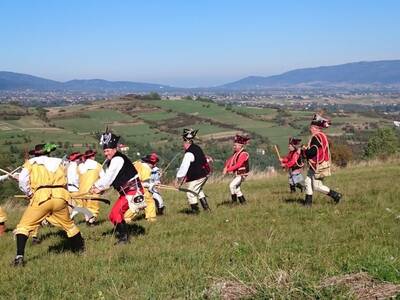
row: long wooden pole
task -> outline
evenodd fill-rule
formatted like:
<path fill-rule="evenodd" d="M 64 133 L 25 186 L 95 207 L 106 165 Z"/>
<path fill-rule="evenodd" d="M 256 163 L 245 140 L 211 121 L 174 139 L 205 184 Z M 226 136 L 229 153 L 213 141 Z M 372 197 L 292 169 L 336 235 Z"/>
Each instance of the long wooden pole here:
<path fill-rule="evenodd" d="M 277 145 L 274 145 L 274 148 L 279 160 L 281 160 L 281 158 Z"/>

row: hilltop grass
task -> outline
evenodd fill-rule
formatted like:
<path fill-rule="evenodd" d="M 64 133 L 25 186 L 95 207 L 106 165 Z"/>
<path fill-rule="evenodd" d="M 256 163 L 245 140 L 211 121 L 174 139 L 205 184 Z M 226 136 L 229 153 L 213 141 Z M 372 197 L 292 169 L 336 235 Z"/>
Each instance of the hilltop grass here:
<path fill-rule="evenodd" d="M 303 196 L 288 193 L 287 180 L 285 175 L 267 179 L 257 176 L 244 183 L 243 187 L 249 203 L 243 206 L 222 205 L 223 201 L 228 200 L 227 180 L 206 184 L 206 190 L 213 210 L 211 214 L 202 213 L 196 217 L 179 212 L 187 206 L 183 194 L 170 192 L 164 194 L 167 205 L 167 215 L 159 218 L 153 225 L 141 220 L 131 227 L 133 232 L 130 245 L 113 246 L 112 227 L 106 220 L 95 228 L 88 228 L 80 224 L 86 242 L 87 250 L 81 257 L 62 251 L 64 241 L 56 228 L 42 228 L 43 243 L 37 246 L 28 244 L 26 254 L 27 266 L 21 269 L 12 269 L 9 264 L 14 255 L 15 247 L 11 231 L 1 238 L 0 249 L 2 256 L 0 260 L 0 296 L 5 299 L 200 299 L 207 288 L 217 281 L 226 280 L 238 281 L 254 290 L 253 299 L 278 298 L 284 299 L 345 298 L 352 297 L 349 291 L 341 287 L 321 288 L 319 282 L 329 276 L 365 271 L 377 279 L 396 283 L 400 282 L 400 243 L 398 237 L 400 233 L 399 221 L 396 217 L 400 212 L 398 197 L 400 189 L 393 181 L 399 173 L 399 164 L 382 163 L 364 167 L 354 167 L 336 172 L 326 183 L 330 186 L 336 188 L 344 194 L 344 201 L 335 207 L 326 196 L 318 195 L 312 208 L 308 209 L 297 203 Z M 8 227 L 14 228 L 23 210 L 10 207 Z M 102 207 L 104 220 L 108 207 Z"/>

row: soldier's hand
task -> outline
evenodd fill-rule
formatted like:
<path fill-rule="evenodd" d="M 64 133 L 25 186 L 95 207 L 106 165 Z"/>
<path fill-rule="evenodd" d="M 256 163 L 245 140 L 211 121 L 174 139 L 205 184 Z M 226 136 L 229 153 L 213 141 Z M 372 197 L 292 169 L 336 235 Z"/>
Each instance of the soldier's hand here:
<path fill-rule="evenodd" d="M 99 189 L 95 186 L 93 186 L 90 191 L 90 193 L 95 194 L 100 194 L 101 190 Z"/>

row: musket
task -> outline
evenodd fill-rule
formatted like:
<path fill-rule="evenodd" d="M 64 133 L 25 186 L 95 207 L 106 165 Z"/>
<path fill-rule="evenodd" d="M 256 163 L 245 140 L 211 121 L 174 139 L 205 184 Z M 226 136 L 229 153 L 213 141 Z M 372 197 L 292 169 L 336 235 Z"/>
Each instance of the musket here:
<path fill-rule="evenodd" d="M 282 158 L 281 158 L 277 145 L 274 145 L 274 148 L 279 160 L 281 161 Z"/>
<path fill-rule="evenodd" d="M 70 203 L 67 200 L 66 203 L 69 207 L 71 207 L 73 211 L 75 211 L 77 213 L 81 213 L 85 215 L 86 217 L 91 218 L 94 216 L 92 212 L 88 209 L 84 207 L 75 206 Z M 25 195 L 14 195 L 14 198 L 23 198 L 28 200 L 28 197 Z"/>
<path fill-rule="evenodd" d="M 164 185 L 160 184 L 161 185 L 157 185 L 157 188 L 168 190 L 177 191 L 185 192 L 190 193 L 196 196 L 197 197 L 199 197 L 199 194 L 189 189 L 181 187 L 176 188 L 176 187 L 168 185 Z"/>
<path fill-rule="evenodd" d="M 21 168 L 21 166 L 19 166 L 19 167 L 10 172 L 9 172 L 5 170 L 0 168 L 0 171 L 4 173 L 9 176 L 13 177 L 13 174 Z"/>
<path fill-rule="evenodd" d="M 173 161 L 177 158 L 180 153 L 179 151 L 171 160 L 167 165 L 165 168 L 161 169 L 163 175 L 166 171 L 171 165 Z"/>

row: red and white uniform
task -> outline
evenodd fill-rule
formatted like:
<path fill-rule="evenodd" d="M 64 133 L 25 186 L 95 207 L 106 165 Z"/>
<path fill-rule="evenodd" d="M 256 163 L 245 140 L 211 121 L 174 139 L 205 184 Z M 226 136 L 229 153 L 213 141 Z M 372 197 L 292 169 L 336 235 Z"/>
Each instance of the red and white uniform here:
<path fill-rule="evenodd" d="M 226 172 L 235 174 L 234 178 L 231 182 L 229 186 L 230 191 L 232 195 L 237 195 L 238 198 L 244 195 L 243 194 L 240 187 L 245 178 L 248 174 L 249 170 L 249 155 L 243 148 L 235 153 L 229 158 L 227 160 L 225 164 Z"/>

